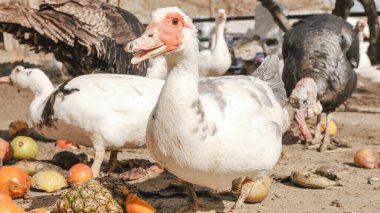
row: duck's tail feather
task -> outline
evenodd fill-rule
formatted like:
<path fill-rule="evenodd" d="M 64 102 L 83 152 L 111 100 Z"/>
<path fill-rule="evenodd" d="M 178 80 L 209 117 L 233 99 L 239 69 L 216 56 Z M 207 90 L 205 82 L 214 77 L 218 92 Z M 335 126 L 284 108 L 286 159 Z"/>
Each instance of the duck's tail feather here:
<path fill-rule="evenodd" d="M 284 88 L 284 84 L 280 76 L 279 71 L 279 60 L 278 56 L 274 55 L 270 55 L 265 58 L 263 62 L 251 75 L 264 81 L 268 83 L 274 94 L 276 99 L 280 104 L 283 108 L 285 104 L 286 93 Z"/>

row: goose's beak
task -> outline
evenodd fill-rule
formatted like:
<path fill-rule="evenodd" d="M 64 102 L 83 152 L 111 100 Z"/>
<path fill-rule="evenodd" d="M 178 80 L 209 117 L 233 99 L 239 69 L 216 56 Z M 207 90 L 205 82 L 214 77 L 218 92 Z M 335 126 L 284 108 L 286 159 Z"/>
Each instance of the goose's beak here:
<path fill-rule="evenodd" d="M 12 80 L 11 80 L 10 76 L 2 76 L 4 77 L 0 77 L 0 83 L 3 83 L 12 84 Z"/>

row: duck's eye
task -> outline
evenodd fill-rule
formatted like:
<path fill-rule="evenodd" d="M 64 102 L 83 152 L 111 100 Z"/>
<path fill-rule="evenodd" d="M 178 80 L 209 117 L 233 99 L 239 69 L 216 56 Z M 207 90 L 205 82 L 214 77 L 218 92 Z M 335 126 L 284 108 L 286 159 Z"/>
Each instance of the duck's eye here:
<path fill-rule="evenodd" d="M 308 101 L 307 100 L 303 100 L 303 104 L 306 105 L 307 105 Z"/>
<path fill-rule="evenodd" d="M 174 25 L 178 25 L 179 21 L 178 18 L 173 18 L 172 21 L 173 26 Z"/>

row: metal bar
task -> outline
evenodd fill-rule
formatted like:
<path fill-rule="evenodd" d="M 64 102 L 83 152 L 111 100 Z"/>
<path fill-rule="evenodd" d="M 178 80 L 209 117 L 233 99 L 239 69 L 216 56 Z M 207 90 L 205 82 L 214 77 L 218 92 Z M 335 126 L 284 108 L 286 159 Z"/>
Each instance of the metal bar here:
<path fill-rule="evenodd" d="M 229 16 L 228 18 L 227 16 L 227 21 L 231 21 L 250 20 L 254 20 L 255 18 L 255 16 Z M 309 14 L 300 14 L 288 15 L 287 18 L 290 19 L 302 19 L 312 15 L 323 14 L 321 13 L 311 13 Z M 211 17 L 209 18 L 193 18 L 193 22 L 197 23 L 204 22 L 214 22 L 215 20 L 215 18 Z M 349 17 L 359 17 L 366 16 L 364 12 L 352 12 L 354 13 L 350 13 Z M 380 11 L 379 11 L 377 13 L 380 17 Z M 147 24 L 144 24 L 144 26 L 147 26 Z"/>
<path fill-rule="evenodd" d="M 255 16 L 229 16 L 228 18 L 227 16 L 227 21 L 231 21 L 248 20 L 254 20 L 255 18 Z M 307 17 L 311 15 L 322 14 L 320 13 L 313 13 L 309 14 L 300 14 L 288 15 L 287 18 L 290 19 L 302 19 Z M 193 18 L 193 22 L 211 22 L 215 21 L 215 18 L 211 17 L 209 18 Z M 349 14 L 350 17 L 357 17 L 366 16 L 364 12 L 354 12 Z M 380 15 L 380 11 L 378 11 L 378 15 Z"/>

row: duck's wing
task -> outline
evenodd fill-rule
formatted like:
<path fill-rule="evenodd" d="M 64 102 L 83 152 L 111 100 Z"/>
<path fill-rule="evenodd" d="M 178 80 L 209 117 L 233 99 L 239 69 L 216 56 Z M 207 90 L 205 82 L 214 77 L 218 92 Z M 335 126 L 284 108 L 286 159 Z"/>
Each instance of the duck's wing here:
<path fill-rule="evenodd" d="M 148 116 L 157 101 L 158 97 L 163 85 L 164 81 L 159 79 L 152 79 L 130 75 L 102 74 L 92 74 L 90 75 L 83 75 L 67 81 L 59 85 L 46 100 L 41 110 L 41 125 L 50 127 L 54 126 L 55 121 L 57 117 L 71 117 L 74 113 L 76 118 L 87 117 L 100 117 L 113 116 L 112 113 L 123 114 L 145 112 Z"/>

